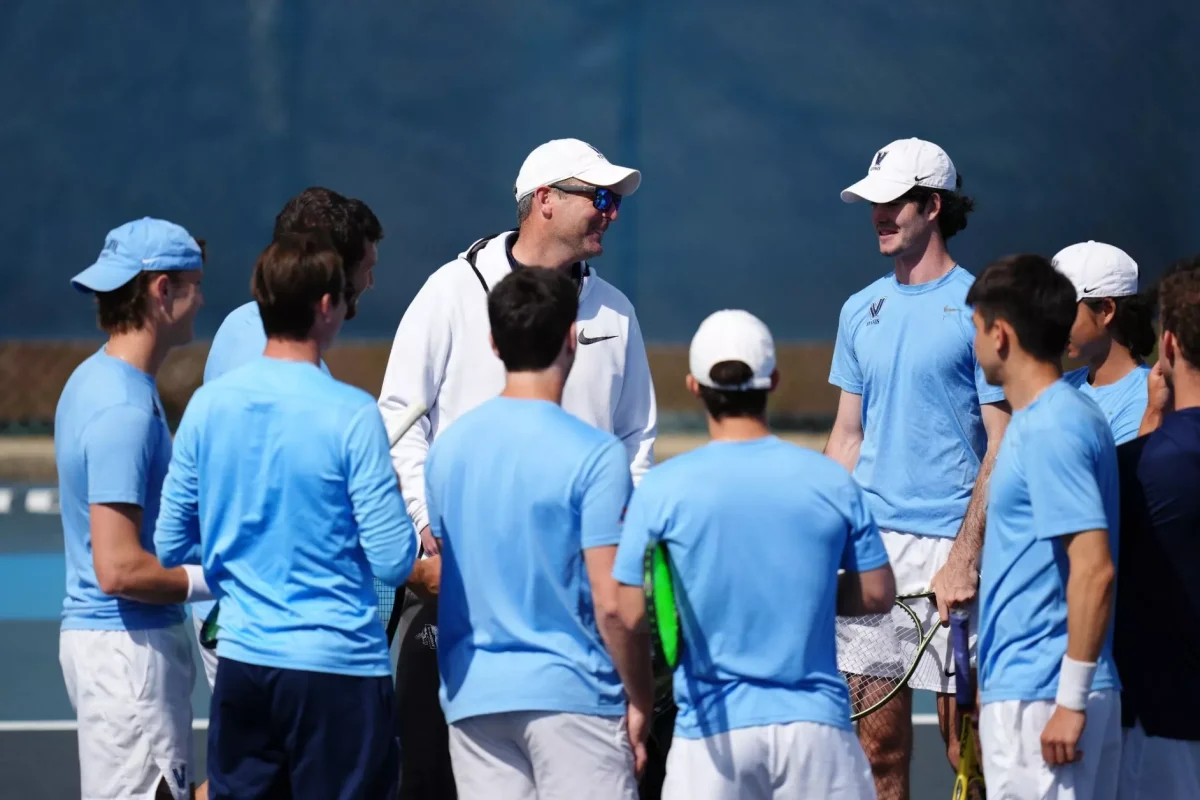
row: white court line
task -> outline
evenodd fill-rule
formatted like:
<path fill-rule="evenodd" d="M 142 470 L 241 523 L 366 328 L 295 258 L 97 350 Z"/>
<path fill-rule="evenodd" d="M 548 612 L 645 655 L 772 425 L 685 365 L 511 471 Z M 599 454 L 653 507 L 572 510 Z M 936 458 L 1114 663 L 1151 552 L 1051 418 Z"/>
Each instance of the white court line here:
<path fill-rule="evenodd" d="M 31 489 L 26 492 L 25 499 L 25 510 L 31 514 L 55 514 L 59 513 L 58 493 L 57 489 L 44 489 Z"/>
<path fill-rule="evenodd" d="M 29 721 L 0 721 L 0 733 L 15 732 L 58 732 L 75 731 L 78 725 L 72 720 L 31 720 Z M 919 713 L 913 715 L 913 725 L 937 725 L 937 713 Z M 193 730 L 208 730 L 208 719 L 195 719 L 192 724 Z"/>
<path fill-rule="evenodd" d="M 14 491 L 8 488 L 0 489 L 0 514 L 7 514 L 11 511 L 14 495 Z"/>
<path fill-rule="evenodd" d="M 0 733 L 17 732 L 63 732 L 74 731 L 78 728 L 75 720 L 30 720 L 28 721 L 0 721 Z M 208 730 L 209 719 L 195 719 L 192 724 L 193 730 Z"/>

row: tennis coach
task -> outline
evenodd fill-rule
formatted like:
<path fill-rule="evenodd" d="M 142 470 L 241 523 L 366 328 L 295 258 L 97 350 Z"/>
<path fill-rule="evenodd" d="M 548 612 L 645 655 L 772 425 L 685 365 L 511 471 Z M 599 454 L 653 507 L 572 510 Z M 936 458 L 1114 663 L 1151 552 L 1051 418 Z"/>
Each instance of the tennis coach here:
<path fill-rule="evenodd" d="M 618 217 L 621 201 L 640 187 L 640 171 L 612 164 L 593 146 L 574 138 L 545 142 L 528 155 L 515 181 L 518 229 L 482 239 L 432 274 L 413 300 L 399 323 L 382 385 L 379 408 L 390 430 L 414 403 L 424 403 L 429 410 L 392 449 L 392 461 L 426 557 L 436 556 L 439 549 L 430 532 L 424 492 L 424 466 L 431 443 L 459 417 L 502 392 L 506 371 L 490 345 L 487 295 L 491 288 L 512 271 L 524 268 L 560 269 L 570 276 L 578 289 L 577 356 L 563 393 L 562 408 L 589 424 L 616 435 L 624 445 L 635 485 L 652 464 L 656 424 L 655 396 L 643 339 L 632 304 L 619 290 L 598 276 L 588 260 L 602 255 L 605 234 Z M 436 599 L 407 594 L 396 679 L 403 766 L 402 798 L 455 798 L 445 719 L 438 700 L 439 680 L 436 653 Z"/>

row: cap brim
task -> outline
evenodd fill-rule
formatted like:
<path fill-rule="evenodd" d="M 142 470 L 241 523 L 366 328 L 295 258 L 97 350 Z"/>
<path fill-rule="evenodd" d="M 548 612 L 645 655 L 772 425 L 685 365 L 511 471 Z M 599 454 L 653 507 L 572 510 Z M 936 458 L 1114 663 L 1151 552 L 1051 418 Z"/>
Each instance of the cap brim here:
<path fill-rule="evenodd" d="M 707 377 L 702 378 L 693 374 L 693 376 L 697 382 L 706 387 L 722 391 L 756 391 L 767 390 L 771 388 L 772 379 L 770 375 L 757 377 L 753 378 L 745 383 L 737 385 L 721 385 L 716 383 Z"/>
<path fill-rule="evenodd" d="M 78 291 L 86 294 L 112 291 L 128 283 L 137 274 L 102 262 L 97 262 L 76 275 L 71 281 L 72 286 Z"/>
<path fill-rule="evenodd" d="M 899 198 L 915 186 L 915 182 L 911 183 L 900 181 L 895 181 L 876 174 L 869 175 L 841 192 L 841 199 L 847 203 L 862 201 L 874 203 L 889 203 Z"/>
<path fill-rule="evenodd" d="M 640 185 L 641 175 L 638 170 L 619 166 L 606 162 L 600 162 L 594 166 L 582 171 L 573 177 L 599 187 L 609 188 L 621 196 L 626 197 L 636 192 Z"/>

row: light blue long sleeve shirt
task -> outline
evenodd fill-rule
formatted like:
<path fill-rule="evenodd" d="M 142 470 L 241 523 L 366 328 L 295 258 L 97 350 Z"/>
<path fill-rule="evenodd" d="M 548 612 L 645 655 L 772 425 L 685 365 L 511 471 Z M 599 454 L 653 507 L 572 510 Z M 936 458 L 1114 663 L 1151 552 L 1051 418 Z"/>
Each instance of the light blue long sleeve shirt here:
<path fill-rule="evenodd" d="M 160 561 L 168 567 L 183 563 L 199 541 L 206 580 L 221 604 L 218 656 L 256 665 L 360 676 L 390 675 L 386 636 L 379 616 L 372 576 L 397 587 L 409 577 L 416 554 L 416 536 L 401 497 L 391 462 L 386 432 L 373 397 L 306 364 L 260 357 L 205 384 L 193 395 L 177 433 L 154 539 Z"/>

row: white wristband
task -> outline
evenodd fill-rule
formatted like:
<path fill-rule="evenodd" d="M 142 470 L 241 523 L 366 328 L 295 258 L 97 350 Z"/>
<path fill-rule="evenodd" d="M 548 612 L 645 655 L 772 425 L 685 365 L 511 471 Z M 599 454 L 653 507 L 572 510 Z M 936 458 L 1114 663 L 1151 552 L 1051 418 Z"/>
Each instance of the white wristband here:
<path fill-rule="evenodd" d="M 1057 705 L 1076 711 L 1084 711 L 1091 688 L 1097 664 L 1073 660 L 1069 657 L 1064 655 L 1061 666 L 1056 698 Z"/>
<path fill-rule="evenodd" d="M 206 582 L 203 569 L 200 565 L 188 564 L 182 566 L 188 576 L 188 590 L 185 602 L 209 601 L 215 599 Z"/>

